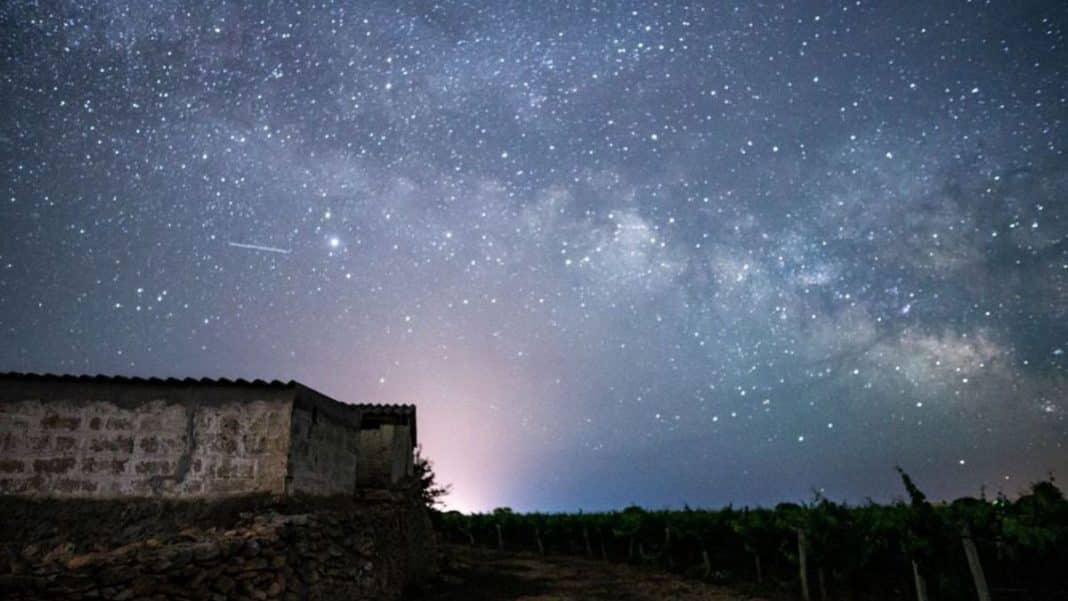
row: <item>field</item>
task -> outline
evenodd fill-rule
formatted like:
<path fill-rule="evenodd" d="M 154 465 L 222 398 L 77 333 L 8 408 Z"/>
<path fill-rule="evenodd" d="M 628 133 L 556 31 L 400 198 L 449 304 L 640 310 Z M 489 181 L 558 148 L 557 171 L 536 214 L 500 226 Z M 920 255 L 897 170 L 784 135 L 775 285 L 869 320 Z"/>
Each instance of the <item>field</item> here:
<path fill-rule="evenodd" d="M 736 601 L 753 599 L 722 587 L 684 578 L 657 569 L 562 556 L 545 557 L 529 552 L 502 552 L 451 544 L 444 549 L 443 582 L 431 592 L 420 598 L 429 601 L 569 601 L 573 600 L 602 601 Z"/>
<path fill-rule="evenodd" d="M 599 583 L 617 578 L 634 583 L 627 591 L 641 591 L 645 585 L 664 587 L 663 591 L 698 587 L 675 598 L 729 599 L 727 589 L 777 598 L 826 599 L 1048 600 L 1068 598 L 1068 502 L 1052 480 L 1036 483 L 1016 500 L 963 498 L 949 503 L 933 503 L 902 473 L 909 500 L 886 504 L 844 505 L 819 497 L 806 505 L 781 504 L 772 509 L 671 510 L 649 511 L 634 506 L 618 512 L 565 514 L 519 513 L 503 508 L 484 514 L 438 513 L 435 518 L 440 536 L 459 553 L 460 580 L 491 583 L 502 579 L 531 589 L 532 598 L 625 598 L 594 595 Z M 585 595 L 553 597 L 551 593 L 573 587 L 588 587 Z M 587 574 L 596 574 L 591 581 L 575 582 L 566 575 L 577 568 Z M 540 585 L 550 597 L 536 597 Z M 699 589 L 706 583 L 726 588 Z M 655 572 L 665 580 L 649 580 Z"/>

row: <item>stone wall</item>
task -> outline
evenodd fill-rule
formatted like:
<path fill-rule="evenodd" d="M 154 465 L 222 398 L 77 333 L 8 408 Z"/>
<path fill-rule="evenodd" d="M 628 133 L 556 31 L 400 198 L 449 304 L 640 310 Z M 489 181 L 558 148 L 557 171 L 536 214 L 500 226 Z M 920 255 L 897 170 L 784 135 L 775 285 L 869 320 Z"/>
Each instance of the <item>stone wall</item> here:
<path fill-rule="evenodd" d="M 152 506 L 136 502 L 63 501 L 40 504 L 19 500 L 17 507 L 3 507 L 7 516 L 17 516 L 25 524 L 38 524 L 33 532 L 16 527 L 3 533 L 0 561 L 0 598 L 18 601 L 33 599 L 204 599 L 316 599 L 329 600 L 396 599 L 434 572 L 434 537 L 424 509 L 407 496 L 393 494 L 372 501 L 347 499 L 305 499 L 300 503 L 271 500 L 249 501 L 250 506 L 209 504 L 196 506 L 187 501 Z M 90 514 L 108 536 L 95 540 L 84 535 L 86 527 L 60 525 L 47 532 L 40 531 L 44 516 L 83 521 L 82 514 Z M 124 528 L 109 524 L 132 524 L 134 532 L 127 536 L 113 535 Z"/>
<path fill-rule="evenodd" d="M 287 491 L 314 495 L 351 494 L 355 492 L 356 482 L 359 429 L 358 423 L 351 423 L 348 419 L 324 415 L 318 407 L 304 408 L 295 406 L 292 417 L 289 484 Z"/>
<path fill-rule="evenodd" d="M 124 402 L 120 399 L 103 400 L 105 391 L 84 386 L 76 391 L 85 398 L 0 398 L 0 495 L 108 498 L 142 496 L 166 498 L 216 496 L 262 492 L 282 494 L 285 490 L 289 444 L 291 405 L 284 392 L 263 392 L 261 398 L 224 399 L 226 391 L 201 391 L 184 399 L 162 390 L 153 401 Z"/>

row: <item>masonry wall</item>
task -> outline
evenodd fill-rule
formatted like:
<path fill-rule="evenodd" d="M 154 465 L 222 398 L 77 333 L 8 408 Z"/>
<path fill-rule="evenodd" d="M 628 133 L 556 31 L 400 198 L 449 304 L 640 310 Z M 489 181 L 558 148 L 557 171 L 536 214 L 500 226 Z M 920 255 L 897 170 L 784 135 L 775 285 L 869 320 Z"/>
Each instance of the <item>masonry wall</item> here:
<path fill-rule="evenodd" d="M 324 407 L 310 405 L 294 407 L 292 419 L 288 492 L 315 495 L 353 494 L 356 488 L 359 430 L 358 419 L 354 416 L 330 415 Z"/>
<path fill-rule="evenodd" d="M 286 391 L 255 391 L 260 398 L 249 398 L 250 390 L 196 390 L 196 394 L 163 390 L 136 390 L 143 397 L 134 399 L 111 392 L 109 388 L 78 387 L 80 398 L 65 393 L 61 387 L 50 389 L 51 399 L 14 386 L 3 392 L 9 398 L 0 398 L 0 495 L 105 498 L 127 497 L 196 498 L 255 493 L 285 493 L 291 410 Z"/>
<path fill-rule="evenodd" d="M 236 497 L 212 502 L 129 500 L 114 502 L 83 500 L 50 500 L 0 499 L 0 522 L 10 517 L 10 525 L 0 533 L 0 598 L 13 600 L 186 599 L 194 600 L 254 599 L 385 600 L 400 598 L 403 590 L 426 580 L 435 570 L 435 540 L 425 509 L 409 494 L 388 494 L 374 503 L 348 499 L 305 498 L 298 502 Z"/>

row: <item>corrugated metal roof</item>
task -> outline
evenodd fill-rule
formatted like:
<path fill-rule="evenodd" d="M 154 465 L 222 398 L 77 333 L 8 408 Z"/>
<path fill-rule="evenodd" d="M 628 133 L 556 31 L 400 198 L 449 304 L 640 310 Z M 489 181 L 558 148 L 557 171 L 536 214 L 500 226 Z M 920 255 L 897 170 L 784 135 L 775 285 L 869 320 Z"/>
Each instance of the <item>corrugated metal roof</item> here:
<path fill-rule="evenodd" d="M 285 382 L 278 380 L 266 381 L 259 379 L 254 380 L 218 378 L 160 378 L 152 377 L 148 378 L 98 374 L 94 375 L 82 375 L 45 373 L 1 372 L 0 379 L 14 379 L 44 382 L 52 381 L 66 383 L 97 383 L 138 385 L 142 384 L 161 385 L 179 385 L 186 386 L 197 385 L 283 388 L 296 387 L 299 383 L 292 381 Z"/>
<path fill-rule="evenodd" d="M 300 387 L 309 390 L 322 397 L 332 400 L 332 398 L 296 381 L 231 379 L 223 378 L 173 378 L 137 377 L 97 374 L 91 375 L 56 374 L 47 373 L 0 372 L 0 380 L 16 380 L 47 383 L 52 382 L 68 384 L 87 383 L 85 384 L 179 386 L 187 387 L 198 386 L 253 388 L 284 389 Z M 414 414 L 416 406 L 399 404 L 357 404 L 341 403 L 335 400 L 341 404 L 356 409 L 365 414 L 406 416 Z"/>
<path fill-rule="evenodd" d="M 355 407 L 365 413 L 409 415 L 415 412 L 415 405 L 391 404 L 354 404 L 350 406 Z"/>

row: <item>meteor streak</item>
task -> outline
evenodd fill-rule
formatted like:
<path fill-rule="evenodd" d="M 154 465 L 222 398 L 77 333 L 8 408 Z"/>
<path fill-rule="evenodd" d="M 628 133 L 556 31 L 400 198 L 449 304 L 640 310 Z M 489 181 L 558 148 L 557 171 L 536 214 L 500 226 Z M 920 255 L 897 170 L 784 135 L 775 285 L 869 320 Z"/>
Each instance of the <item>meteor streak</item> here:
<path fill-rule="evenodd" d="M 234 242 L 230 241 L 227 245 L 234 247 L 258 251 L 269 252 L 283 254 L 289 254 L 291 250 L 259 245 Z"/>

